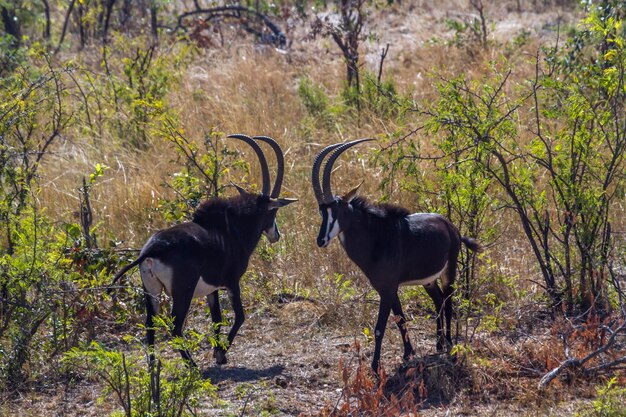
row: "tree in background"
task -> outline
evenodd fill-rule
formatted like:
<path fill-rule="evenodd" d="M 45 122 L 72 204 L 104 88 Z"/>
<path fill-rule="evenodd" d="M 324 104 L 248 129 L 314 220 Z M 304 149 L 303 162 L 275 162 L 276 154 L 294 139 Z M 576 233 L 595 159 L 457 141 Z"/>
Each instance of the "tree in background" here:
<path fill-rule="evenodd" d="M 625 82 L 626 56 L 622 6 L 609 7 L 606 3 L 593 8 L 583 23 L 583 30 L 575 33 L 563 50 L 551 49 L 536 57 L 536 78 L 521 86 L 512 85 L 507 61 L 492 64 L 489 77 L 470 81 L 463 75 L 438 82 L 439 100 L 422 114 L 440 152 L 436 157 L 443 195 L 444 212 L 456 205 L 463 210 L 476 207 L 473 214 L 455 209 L 458 216 L 470 220 L 489 207 L 489 201 L 500 201 L 500 206 L 514 211 L 543 278 L 545 291 L 553 308 L 572 314 L 576 311 L 609 311 L 610 307 L 607 285 L 610 276 L 609 263 L 614 242 L 611 231 L 615 208 L 626 187 L 626 97 Z M 400 162 L 409 172 L 420 172 L 415 163 L 424 159 L 419 146 L 409 141 L 400 141 L 401 149 L 397 150 L 389 167 Z M 474 228 L 472 232 L 483 234 L 488 231 Z M 470 194 L 460 200 L 459 191 Z"/>

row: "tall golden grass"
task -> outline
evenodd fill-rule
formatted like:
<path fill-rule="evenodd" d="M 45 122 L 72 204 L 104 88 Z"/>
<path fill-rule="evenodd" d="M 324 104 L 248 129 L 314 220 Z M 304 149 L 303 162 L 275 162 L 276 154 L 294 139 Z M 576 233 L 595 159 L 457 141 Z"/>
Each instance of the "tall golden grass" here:
<path fill-rule="evenodd" d="M 209 131 L 271 135 L 283 146 L 287 163 L 283 193 L 301 201 L 279 212 L 278 221 L 284 235 L 281 242 L 272 249 L 272 265 L 255 256 L 250 270 L 267 274 L 291 288 L 319 288 L 326 274 L 336 273 L 359 274 L 337 244 L 321 251 L 315 244 L 319 218 L 310 183 L 310 167 L 315 154 L 323 145 L 363 137 L 380 137 L 399 128 L 395 123 L 364 111 L 357 117 L 339 117 L 331 127 L 307 121 L 307 113 L 296 91 L 300 78 L 307 77 L 326 91 L 331 98 L 338 99 L 345 69 L 337 47 L 328 39 L 305 40 L 308 28 L 302 27 L 289 33 L 295 41 L 286 55 L 268 47 L 254 47 L 242 39 L 221 50 L 198 50 L 180 81 L 166 99 L 188 137 L 199 142 Z M 83 176 L 88 176 L 97 162 L 109 167 L 90 193 L 95 218 L 101 238 L 121 240 L 126 247 L 139 248 L 149 235 L 167 224 L 155 209 L 159 199 L 174 197 L 165 185 L 170 174 L 177 171 L 176 152 L 171 144 L 155 138 L 143 150 L 131 150 L 119 143 L 101 137 L 97 147 L 88 137 L 66 137 L 44 167 L 39 201 L 51 217 L 60 221 L 72 221 L 78 209 L 78 190 Z M 538 27 L 537 21 L 552 22 L 558 13 L 572 18 L 572 11 L 553 8 L 534 15 L 530 2 L 523 13 L 514 12 L 516 2 L 487 3 L 487 18 L 493 22 L 517 22 L 513 29 L 493 30 L 488 48 L 450 46 L 444 41 L 452 36 L 445 24 L 446 18 L 463 18 L 475 12 L 464 1 L 443 1 L 436 5 L 424 1 L 372 12 L 367 29 L 378 36 L 362 45 L 363 70 L 377 74 L 381 48 L 387 41 L 392 46 L 384 64 L 384 76 L 392 77 L 400 92 L 412 95 L 418 107 L 435 100 L 436 94 L 430 74 L 452 75 L 462 72 L 474 79 L 486 75 L 488 63 L 505 49 L 505 40 L 496 37 L 514 36 L 527 24 L 532 28 Z M 378 143 L 347 153 L 338 164 L 333 179 L 336 193 L 344 192 L 363 179 L 361 192 L 375 200 L 380 197 L 381 170 L 372 163 L 367 155 L 382 144 Z M 533 269 L 522 238 L 514 223 L 506 228 L 516 231 L 517 236 L 499 245 L 500 250 L 489 255 L 502 271 L 498 273 L 528 276 Z M 514 82 L 530 78 L 533 70 L 532 60 L 539 45 L 553 43 L 557 33 L 539 29 L 529 41 L 510 55 L 514 66 Z M 390 199 L 418 211 L 414 196 L 397 187 Z M 244 156 L 252 165 L 251 181 L 258 181 L 258 168 L 251 152 L 245 150 Z M 433 139 L 418 132 L 413 138 L 427 145 Z M 431 168 L 424 162 L 425 172 Z M 239 145 L 227 142 L 231 148 Z"/>

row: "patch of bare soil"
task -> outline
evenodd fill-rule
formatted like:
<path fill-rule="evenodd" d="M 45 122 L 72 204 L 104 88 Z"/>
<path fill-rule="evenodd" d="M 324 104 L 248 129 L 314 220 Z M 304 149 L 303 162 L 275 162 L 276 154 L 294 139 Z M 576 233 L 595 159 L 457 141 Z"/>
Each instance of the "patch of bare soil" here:
<path fill-rule="evenodd" d="M 324 406 L 341 404 L 343 384 L 339 367 L 341 363 L 353 372 L 359 363 L 370 364 L 373 346 L 352 319 L 327 321 L 328 308 L 307 299 L 276 300 L 276 305 L 255 310 L 248 305 L 249 316 L 228 355 L 228 365 L 215 366 L 212 349 L 207 343 L 193 356 L 204 374 L 217 388 L 217 398 L 208 394 L 197 409 L 199 416 L 315 416 Z M 382 361 L 388 376 L 384 388 L 385 396 L 401 395 L 410 390 L 421 404 L 420 415 L 428 416 L 461 415 L 481 416 L 509 414 L 514 415 L 570 415 L 580 408 L 580 402 L 530 404 L 514 400 L 478 401 L 468 393 L 471 377 L 460 371 L 446 355 L 435 355 L 434 338 L 434 322 L 422 316 L 410 321 L 410 337 L 417 352 L 417 356 L 404 364 L 401 359 L 402 343 L 391 319 L 383 342 Z M 49 388 L 39 386 L 0 405 L 0 416 L 103 416 L 122 409 L 113 394 L 103 397 L 104 387 L 100 381 L 85 379 L 71 385 L 51 381 Z M 195 308 L 195 313 L 188 325 L 199 331 L 209 332 L 210 320 Z M 172 358 L 179 358 L 175 352 L 165 353 Z"/>
<path fill-rule="evenodd" d="M 328 402 L 336 402 L 341 391 L 337 368 L 340 358 L 350 361 L 349 356 L 354 355 L 350 348 L 354 341 L 354 337 L 343 335 L 339 328 L 334 329 L 322 324 L 327 310 L 317 304 L 308 300 L 278 301 L 277 307 L 256 312 L 249 307 L 247 319 L 228 354 L 228 364 L 221 366 L 215 364 L 211 347 L 206 343 L 193 357 L 205 376 L 217 387 L 217 399 L 208 395 L 198 409 L 199 415 L 218 416 L 255 416 L 259 415 L 290 416 L 314 413 Z M 103 399 L 104 386 L 98 381 L 83 379 L 68 385 L 51 381 L 50 387 L 33 387 L 32 391 L 14 395 L 11 399 L 0 402 L 0 416 L 102 416 L 121 409 L 114 394 L 110 394 Z M 198 331 L 210 332 L 210 321 L 196 306 L 187 327 L 192 327 Z M 178 360 L 176 352 L 163 352 L 169 357 Z M 128 328 L 126 332 L 135 333 L 136 329 Z M 157 344 L 164 342 L 157 337 Z M 136 336 L 141 337 L 138 330 Z"/>
<path fill-rule="evenodd" d="M 247 321 L 229 353 L 229 363 L 221 367 L 210 366 L 203 371 L 218 388 L 218 396 L 229 404 L 216 415 L 261 415 L 264 411 L 273 415 L 292 416 L 318 409 L 336 397 L 339 388 L 336 367 L 340 357 L 345 356 L 353 340 L 348 336 L 318 324 L 324 313 L 324 309 L 309 301 L 295 301 L 283 305 L 275 311 L 253 316 Z M 211 356 L 208 352 L 203 363 L 210 363 Z"/>

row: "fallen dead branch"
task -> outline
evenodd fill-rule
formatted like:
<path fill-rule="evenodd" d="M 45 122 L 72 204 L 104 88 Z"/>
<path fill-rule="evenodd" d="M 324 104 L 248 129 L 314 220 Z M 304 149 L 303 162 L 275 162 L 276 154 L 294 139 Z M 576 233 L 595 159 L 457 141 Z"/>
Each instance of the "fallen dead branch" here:
<path fill-rule="evenodd" d="M 611 360 L 591 367 L 585 367 L 585 365 L 595 358 L 609 351 L 615 345 L 619 335 L 626 335 L 626 320 L 622 316 L 620 325 L 616 328 L 612 329 L 608 326 L 602 326 L 602 330 L 607 332 L 611 335 L 606 342 L 599 347 L 582 358 L 575 358 L 569 357 L 569 350 L 566 345 L 565 353 L 568 358 L 555 368 L 543 376 L 538 385 L 538 389 L 543 389 L 549 385 L 554 379 L 565 372 L 569 372 L 573 371 L 586 376 L 596 376 L 602 373 L 614 371 L 618 367 L 626 363 L 626 355 Z"/>
<path fill-rule="evenodd" d="M 255 10 L 243 6 L 233 5 L 202 9 L 202 8 L 187 12 L 178 16 L 178 22 L 175 31 L 180 30 L 187 31 L 188 27 L 187 19 L 193 17 L 200 17 L 204 23 L 227 20 L 236 21 L 246 31 L 254 35 L 263 43 L 272 44 L 278 48 L 284 49 L 287 45 L 287 39 L 284 33 L 280 29 L 268 16 Z"/>

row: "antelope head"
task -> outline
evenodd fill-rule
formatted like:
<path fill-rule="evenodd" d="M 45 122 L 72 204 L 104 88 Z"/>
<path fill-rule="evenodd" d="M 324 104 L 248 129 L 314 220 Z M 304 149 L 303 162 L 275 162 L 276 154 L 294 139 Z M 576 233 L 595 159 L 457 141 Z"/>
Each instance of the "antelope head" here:
<path fill-rule="evenodd" d="M 333 165 L 337 158 L 345 151 L 351 147 L 360 143 L 375 140 L 373 139 L 359 139 L 351 142 L 330 145 L 321 150 L 315 158 L 312 170 L 312 184 L 315 196 L 317 200 L 322 221 L 317 239 L 317 243 L 319 247 L 326 247 L 334 237 L 338 236 L 341 232 L 349 226 L 351 208 L 350 203 L 355 196 L 361 183 L 342 196 L 334 196 L 331 186 L 331 177 Z M 324 158 L 332 152 L 325 165 L 321 185 L 320 184 L 319 172 Z"/>
<path fill-rule="evenodd" d="M 260 222 L 262 232 L 270 243 L 276 243 L 280 238 L 280 233 L 276 221 L 276 215 L 278 208 L 283 207 L 296 201 L 298 199 L 283 198 L 279 198 L 283 180 L 284 172 L 284 158 L 282 150 L 275 140 L 266 136 L 256 136 L 252 138 L 246 135 L 240 134 L 234 134 L 227 137 L 242 140 L 252 147 L 258 157 L 261 166 L 262 176 L 262 191 L 260 195 L 257 195 L 257 208 L 261 214 Z M 264 142 L 270 145 L 275 153 L 277 161 L 277 168 L 276 177 L 270 194 L 269 190 L 269 170 L 267 162 L 262 150 L 256 141 Z M 235 185 L 240 194 L 245 195 L 253 194 L 240 187 Z"/>

